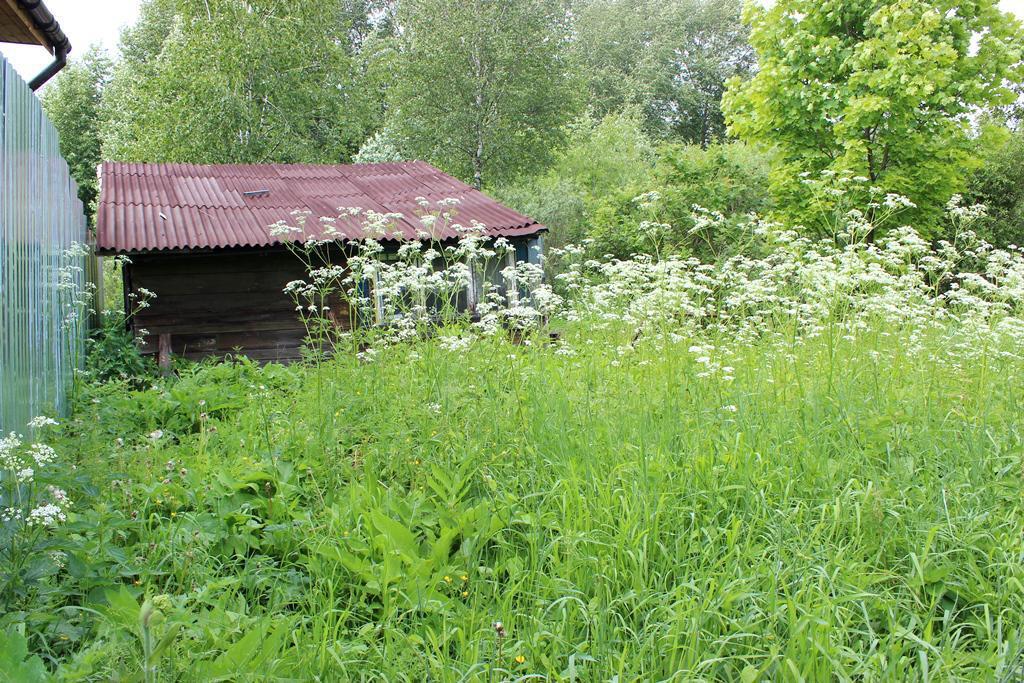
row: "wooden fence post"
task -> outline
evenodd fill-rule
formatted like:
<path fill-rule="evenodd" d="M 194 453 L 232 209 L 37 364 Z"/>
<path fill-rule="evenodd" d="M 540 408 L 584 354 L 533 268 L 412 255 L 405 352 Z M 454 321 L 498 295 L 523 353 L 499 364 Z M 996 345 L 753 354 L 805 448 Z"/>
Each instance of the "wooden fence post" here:
<path fill-rule="evenodd" d="M 158 337 L 158 363 L 162 373 L 166 375 L 170 373 L 171 357 L 171 337 L 170 333 L 161 333 Z"/>

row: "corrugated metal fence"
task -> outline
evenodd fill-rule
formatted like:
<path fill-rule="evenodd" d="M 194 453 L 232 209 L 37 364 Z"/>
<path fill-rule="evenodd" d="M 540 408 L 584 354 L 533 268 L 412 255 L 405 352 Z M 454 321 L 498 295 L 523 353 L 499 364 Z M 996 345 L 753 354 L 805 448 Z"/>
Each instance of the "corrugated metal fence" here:
<path fill-rule="evenodd" d="M 23 431 L 30 417 L 64 413 L 74 370 L 82 361 L 84 331 L 87 321 L 80 304 L 86 300 L 87 232 L 83 207 L 64 159 L 60 156 L 57 132 L 44 114 L 39 101 L 5 59 L 0 55 L 0 258 L 0 432 Z"/>

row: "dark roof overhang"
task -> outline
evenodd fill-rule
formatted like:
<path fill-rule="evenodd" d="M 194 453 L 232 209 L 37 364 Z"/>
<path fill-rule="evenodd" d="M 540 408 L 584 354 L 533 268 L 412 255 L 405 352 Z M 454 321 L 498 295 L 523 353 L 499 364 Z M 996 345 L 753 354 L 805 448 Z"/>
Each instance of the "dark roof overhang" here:
<path fill-rule="evenodd" d="M 71 43 L 52 14 L 41 0 L 0 0 L 0 42 L 41 45 L 54 55 L 54 61 L 28 83 L 32 90 L 36 90 L 66 65 L 67 56 L 71 50 Z"/>

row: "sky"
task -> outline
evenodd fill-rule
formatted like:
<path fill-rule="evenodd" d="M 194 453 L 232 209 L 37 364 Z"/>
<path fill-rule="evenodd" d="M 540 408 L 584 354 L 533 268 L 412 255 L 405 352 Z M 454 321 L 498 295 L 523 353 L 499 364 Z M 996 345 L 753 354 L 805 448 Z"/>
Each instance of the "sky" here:
<path fill-rule="evenodd" d="M 55 16 L 72 43 L 72 58 L 77 54 L 83 54 L 90 44 L 98 43 L 115 54 L 121 27 L 132 24 L 137 19 L 140 0 L 45 0 L 45 4 Z M 0 49 L 24 78 L 28 81 L 53 59 L 43 47 L 37 47 L 2 44 Z M 1003 10 L 1012 12 L 1024 20 L 1024 0 L 1001 0 L 1000 5 Z"/>

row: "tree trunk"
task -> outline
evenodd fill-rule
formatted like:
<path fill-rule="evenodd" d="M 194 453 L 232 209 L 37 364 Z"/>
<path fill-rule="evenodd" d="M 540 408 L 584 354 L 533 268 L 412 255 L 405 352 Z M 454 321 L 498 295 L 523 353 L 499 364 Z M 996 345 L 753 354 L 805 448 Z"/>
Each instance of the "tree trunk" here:
<path fill-rule="evenodd" d="M 482 135 L 478 140 L 476 152 L 474 155 L 473 162 L 474 177 L 473 184 L 475 189 L 480 190 L 482 189 L 483 172 L 483 165 L 482 161 L 483 151 Z"/>

